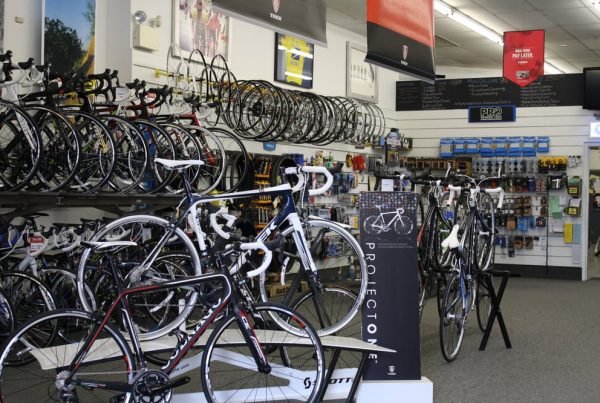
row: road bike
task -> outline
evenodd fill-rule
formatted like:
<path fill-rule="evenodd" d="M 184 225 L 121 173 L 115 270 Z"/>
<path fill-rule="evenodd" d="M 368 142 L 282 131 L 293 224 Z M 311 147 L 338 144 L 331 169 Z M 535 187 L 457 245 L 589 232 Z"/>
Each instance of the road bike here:
<path fill-rule="evenodd" d="M 494 253 L 495 229 L 495 208 L 501 209 L 503 202 L 504 192 L 501 187 L 491 188 L 484 188 L 480 186 L 485 182 L 496 178 L 487 178 L 477 182 L 471 178 L 461 175 L 468 181 L 465 186 L 448 186 L 450 192 L 449 204 L 452 204 L 455 193 L 466 196 L 468 213 L 463 221 L 459 224 L 455 224 L 450 234 L 442 243 L 442 247 L 450 249 L 451 257 L 451 274 L 448 280 L 441 311 L 439 325 L 440 344 L 443 356 L 448 362 L 453 361 L 457 357 L 461 347 L 467 323 L 467 318 L 470 311 L 476 308 L 478 321 L 482 329 L 491 311 L 491 298 L 485 282 L 480 279 L 490 267 L 493 261 Z M 492 194 L 499 195 L 497 206 L 493 199 Z"/>
<path fill-rule="evenodd" d="M 322 345 L 314 328 L 297 312 L 277 304 L 250 304 L 240 301 L 234 289 L 234 278 L 220 260 L 232 254 L 259 250 L 265 255 L 259 267 L 246 273 L 247 278 L 259 275 L 271 262 L 271 252 L 262 242 L 236 243 L 218 256 L 219 271 L 207 274 L 126 289 L 118 271 L 116 257 L 120 248 L 137 246 L 131 241 L 81 242 L 89 249 L 101 251 L 116 285 L 117 295 L 104 316 L 76 310 L 58 310 L 33 318 L 6 340 L 0 358 L 0 399 L 5 403 L 44 399 L 68 402 L 104 401 L 109 402 L 168 402 L 175 388 L 191 382 L 185 373 L 200 367 L 203 394 L 209 402 L 237 401 L 283 401 L 316 402 L 322 392 L 325 367 Z M 180 330 L 169 337 L 149 343 L 141 343 L 127 300 L 138 295 L 160 289 L 166 290 L 189 287 L 200 291 L 219 283 L 219 292 L 194 329 L 188 332 Z M 143 350 L 171 351 L 168 361 L 159 369 L 148 367 Z M 119 311 L 128 339 L 113 326 L 110 319 Z M 278 325 L 272 322 L 273 315 L 279 318 Z M 313 381 L 307 386 L 305 379 Z M 196 354 L 200 348 L 203 354 Z"/>
<path fill-rule="evenodd" d="M 383 205 L 376 205 L 376 207 L 379 211 L 379 215 L 370 216 L 366 217 L 364 223 L 364 228 L 367 233 L 372 234 L 379 234 L 388 232 L 393 228 L 396 233 L 403 236 L 409 235 L 412 233 L 414 224 L 412 220 L 406 215 L 404 215 L 404 208 L 398 208 L 394 211 L 388 212 L 381 212 Z"/>

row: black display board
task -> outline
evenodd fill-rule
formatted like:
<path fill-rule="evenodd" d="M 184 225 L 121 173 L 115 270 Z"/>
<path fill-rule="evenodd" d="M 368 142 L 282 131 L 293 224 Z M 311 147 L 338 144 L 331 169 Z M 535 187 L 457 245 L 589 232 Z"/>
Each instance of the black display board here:
<path fill-rule="evenodd" d="M 363 380 L 421 380 L 418 305 L 417 257 L 416 236 L 418 230 L 416 222 L 416 195 L 409 192 L 361 192 L 359 197 L 360 213 L 360 236 L 361 244 L 367 260 L 369 279 L 367 293 L 362 309 L 362 340 L 395 350 L 397 353 L 371 354 L 366 363 Z"/>
<path fill-rule="evenodd" d="M 465 109 L 471 106 L 496 105 L 514 105 L 518 107 L 535 107 L 583 105 L 583 74 L 561 74 L 544 76 L 533 83 L 523 88 L 502 78 L 486 78 L 439 80 L 434 84 L 430 84 L 420 81 L 402 81 L 396 82 L 396 111 L 429 110 Z"/>

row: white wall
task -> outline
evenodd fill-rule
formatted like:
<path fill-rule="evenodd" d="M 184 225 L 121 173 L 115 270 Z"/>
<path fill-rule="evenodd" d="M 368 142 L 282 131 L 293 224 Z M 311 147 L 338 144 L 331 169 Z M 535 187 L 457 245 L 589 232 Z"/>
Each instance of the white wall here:
<path fill-rule="evenodd" d="M 9 50 L 14 51 L 15 61 L 24 61 L 31 57 L 35 58 L 36 62 L 40 60 L 41 54 L 42 28 L 42 6 L 43 0 L 8 0 L 4 2 L 5 11 L 4 14 L 4 51 Z M 15 17 L 23 17 L 24 23 L 15 23 Z"/>

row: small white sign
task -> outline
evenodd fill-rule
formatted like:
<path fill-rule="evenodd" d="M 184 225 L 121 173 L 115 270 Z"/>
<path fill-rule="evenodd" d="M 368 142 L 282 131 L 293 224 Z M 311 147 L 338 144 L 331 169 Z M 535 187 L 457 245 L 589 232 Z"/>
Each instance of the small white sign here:
<path fill-rule="evenodd" d="M 382 179 L 381 187 L 381 191 L 394 191 L 394 179 Z"/>
<path fill-rule="evenodd" d="M 588 135 L 592 138 L 600 138 L 600 122 L 593 122 L 591 123 L 590 124 L 590 135 Z"/>

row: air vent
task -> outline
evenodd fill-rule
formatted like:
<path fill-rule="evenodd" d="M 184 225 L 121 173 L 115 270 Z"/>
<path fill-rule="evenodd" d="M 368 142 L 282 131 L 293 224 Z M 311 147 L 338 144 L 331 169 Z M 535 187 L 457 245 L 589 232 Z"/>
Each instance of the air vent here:
<path fill-rule="evenodd" d="M 463 46 L 459 44 L 442 36 L 439 35 L 435 35 L 435 47 L 438 48 L 458 47 L 462 47 Z"/>

